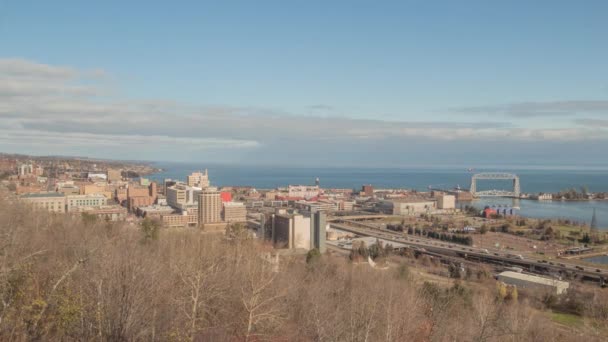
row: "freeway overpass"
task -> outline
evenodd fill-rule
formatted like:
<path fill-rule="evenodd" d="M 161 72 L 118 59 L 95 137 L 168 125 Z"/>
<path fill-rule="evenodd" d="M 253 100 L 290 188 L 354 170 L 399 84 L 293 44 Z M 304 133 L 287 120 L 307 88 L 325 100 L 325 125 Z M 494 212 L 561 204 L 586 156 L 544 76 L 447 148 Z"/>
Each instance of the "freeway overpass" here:
<path fill-rule="evenodd" d="M 355 221 L 374 220 L 383 219 L 387 218 L 394 217 L 393 215 L 385 215 L 372 214 L 368 215 L 361 215 L 339 216 L 333 216 L 328 218 L 328 222 L 350 221 Z"/>
<path fill-rule="evenodd" d="M 520 259 L 509 255 L 513 253 L 507 253 L 496 251 L 486 251 L 482 249 L 414 236 L 409 236 L 396 233 L 386 230 L 367 228 L 361 226 L 353 227 L 349 225 L 337 223 L 332 223 L 331 227 L 337 229 L 357 234 L 357 235 L 375 237 L 387 241 L 406 245 L 411 247 L 415 247 L 418 252 L 434 255 L 463 258 L 470 261 L 473 260 L 492 264 L 514 266 L 525 268 L 533 273 L 544 274 L 553 274 L 572 275 L 578 278 L 596 281 L 601 285 L 605 284 L 608 277 L 608 270 L 602 269 L 597 273 L 598 268 L 584 267 L 569 263 L 563 259 L 547 262 L 540 260 L 529 258 Z"/>

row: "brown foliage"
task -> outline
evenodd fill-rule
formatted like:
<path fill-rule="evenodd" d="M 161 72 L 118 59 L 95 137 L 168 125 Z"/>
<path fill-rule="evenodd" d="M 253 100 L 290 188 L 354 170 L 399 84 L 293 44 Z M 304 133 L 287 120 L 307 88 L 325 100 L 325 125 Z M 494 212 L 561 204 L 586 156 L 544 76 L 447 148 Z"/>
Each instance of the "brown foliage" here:
<path fill-rule="evenodd" d="M 161 230 L 157 239 L 142 241 L 142 233 L 138 227 L 106 222 L 84 222 L 82 218 L 36 212 L 19 204 L 0 201 L 0 340 L 199 341 L 475 341 L 569 340 L 570 336 L 556 332 L 543 317 L 523 304 L 496 302 L 494 293 L 474 293 L 460 286 L 445 290 L 432 285 L 418 286 L 403 269 L 378 271 L 363 265 L 356 266 L 341 258 L 322 257 L 318 262 L 306 265 L 304 256 L 282 259 L 278 274 L 261 256 L 262 247 L 255 240 L 205 235 L 196 230 L 179 231 Z"/>

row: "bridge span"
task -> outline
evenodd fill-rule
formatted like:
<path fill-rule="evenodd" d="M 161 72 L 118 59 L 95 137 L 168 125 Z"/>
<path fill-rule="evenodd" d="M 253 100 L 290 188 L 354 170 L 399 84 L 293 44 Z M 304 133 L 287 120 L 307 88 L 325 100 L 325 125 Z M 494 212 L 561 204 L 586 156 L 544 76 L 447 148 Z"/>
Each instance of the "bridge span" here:
<path fill-rule="evenodd" d="M 472 176 L 471 181 L 470 191 L 473 197 L 510 197 L 519 198 L 521 193 L 521 189 L 519 176 L 515 174 L 511 173 L 497 172 L 488 172 L 484 173 L 477 173 Z M 511 180 L 513 185 L 511 191 L 505 190 L 495 190 L 477 191 L 477 180 Z"/>

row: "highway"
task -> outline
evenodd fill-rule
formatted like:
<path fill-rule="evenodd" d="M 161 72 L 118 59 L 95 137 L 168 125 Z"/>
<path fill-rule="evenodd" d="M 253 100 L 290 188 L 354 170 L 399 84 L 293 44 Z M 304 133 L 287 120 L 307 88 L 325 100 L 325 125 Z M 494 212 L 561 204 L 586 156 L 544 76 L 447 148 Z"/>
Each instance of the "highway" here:
<path fill-rule="evenodd" d="M 356 220 L 366 220 L 383 219 L 388 218 L 393 216 L 391 215 L 385 215 L 369 214 L 367 215 L 361 215 L 339 216 L 328 217 L 328 222 L 337 222 L 349 220 L 349 221 Z"/>
<path fill-rule="evenodd" d="M 422 253 L 428 252 L 433 255 L 437 254 L 449 257 L 457 257 L 496 264 L 523 267 L 529 271 L 534 273 L 545 274 L 570 274 L 597 281 L 602 285 L 608 277 L 608 270 L 593 267 L 585 267 L 570 263 L 564 259 L 548 261 L 522 257 L 520 259 L 516 252 L 505 253 L 501 251 L 487 250 L 436 240 L 413 236 L 406 235 L 376 228 L 353 227 L 349 225 L 337 223 L 331 223 L 331 227 L 339 230 L 346 231 L 359 235 L 379 238 L 388 241 L 413 246 L 418 251 Z"/>

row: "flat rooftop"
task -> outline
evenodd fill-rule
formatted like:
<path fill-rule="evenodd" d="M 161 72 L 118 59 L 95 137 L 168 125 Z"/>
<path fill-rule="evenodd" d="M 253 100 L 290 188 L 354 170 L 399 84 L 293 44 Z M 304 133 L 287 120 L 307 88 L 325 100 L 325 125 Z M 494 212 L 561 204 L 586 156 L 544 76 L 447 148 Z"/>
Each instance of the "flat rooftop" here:
<path fill-rule="evenodd" d="M 160 205 L 154 204 L 156 205 L 144 206 L 137 208 L 141 211 L 152 212 L 162 212 L 160 211 L 167 212 L 171 212 L 175 209 L 171 208 L 173 207 Z"/>
<path fill-rule="evenodd" d="M 103 194 L 99 193 L 92 193 L 94 194 L 78 195 L 67 195 L 68 199 L 78 199 L 95 198 L 105 198 L 105 196 Z"/>
<path fill-rule="evenodd" d="M 392 198 L 390 199 L 386 199 L 385 201 L 400 203 L 416 203 L 429 202 L 433 202 L 437 200 L 433 198 Z"/>
<path fill-rule="evenodd" d="M 37 198 L 60 197 L 64 197 L 66 196 L 62 193 L 54 192 L 49 192 L 45 193 L 32 193 L 21 195 L 21 198 Z"/>
<path fill-rule="evenodd" d="M 226 202 L 222 204 L 227 207 L 244 207 L 245 205 L 244 203 L 240 202 Z"/>
<path fill-rule="evenodd" d="M 565 286 L 569 286 L 568 282 L 547 278 L 526 274 L 510 271 L 504 271 L 498 275 L 514 279 L 522 280 L 539 284 L 550 286 L 558 286 L 560 285 Z"/>

